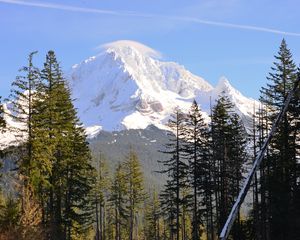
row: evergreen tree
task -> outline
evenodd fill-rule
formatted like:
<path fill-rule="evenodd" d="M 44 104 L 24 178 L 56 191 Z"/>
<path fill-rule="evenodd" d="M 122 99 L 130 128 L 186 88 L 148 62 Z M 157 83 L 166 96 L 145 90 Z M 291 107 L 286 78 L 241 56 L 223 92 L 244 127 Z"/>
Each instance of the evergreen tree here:
<path fill-rule="evenodd" d="M 66 235 L 66 239 L 73 239 L 77 236 L 83 235 L 88 231 L 92 224 L 93 207 L 90 201 L 89 194 L 95 181 L 94 176 L 94 169 L 91 165 L 91 157 L 84 129 L 77 120 L 74 124 L 73 129 L 71 141 L 71 154 L 70 158 L 67 158 L 66 165 L 62 172 L 61 181 L 65 181 L 66 185 L 63 189 L 62 196 L 63 194 L 62 203 L 63 207 L 62 212 L 64 227 L 64 235 Z"/>
<path fill-rule="evenodd" d="M 256 239 L 260 239 L 261 238 L 260 231 L 261 227 L 259 217 L 259 192 L 258 188 L 259 184 L 258 179 L 258 174 L 257 171 L 254 175 L 254 178 L 252 186 L 252 211 L 249 218 L 246 220 L 247 226 L 247 227 L 251 227 L 251 224 L 249 224 L 250 222 L 254 225 L 252 225 L 252 229 L 250 228 L 247 230 L 254 234 L 253 235 Z M 260 142 L 258 140 L 257 129 L 258 131 L 257 124 L 258 116 L 256 112 L 255 106 L 255 102 L 253 107 L 252 124 L 252 132 L 250 137 L 252 138 L 252 144 L 253 152 L 252 156 L 253 158 L 253 162 L 254 162 L 257 156 L 257 152 L 258 146 L 257 142 Z"/>
<path fill-rule="evenodd" d="M 244 179 L 243 174 L 245 171 L 244 167 L 247 160 L 248 159 L 247 154 L 247 134 L 245 130 L 244 126 L 239 117 L 235 112 L 231 117 L 231 138 L 229 143 L 231 146 L 229 150 L 229 155 L 228 153 L 229 159 L 230 169 L 228 175 L 230 180 L 228 183 L 229 187 L 231 190 L 230 196 L 230 200 L 231 208 L 236 200 L 236 199 L 239 194 L 241 188 L 242 180 Z M 233 239 L 241 239 L 242 234 L 243 236 L 241 225 L 241 218 L 239 213 L 236 222 L 233 229 Z"/>
<path fill-rule="evenodd" d="M 242 178 L 243 166 L 246 160 L 246 133 L 237 114 L 233 113 L 233 106 L 229 99 L 222 95 L 217 101 L 213 109 L 211 125 L 212 125 L 212 150 L 215 172 L 214 176 L 215 186 L 216 215 L 218 230 L 220 231 L 224 224 L 239 192 Z M 237 227 L 233 234 L 234 239 L 239 239 Z M 236 226 L 239 227 L 239 219 Z"/>
<path fill-rule="evenodd" d="M 174 240 L 176 236 L 177 231 L 176 228 L 176 221 L 177 209 L 176 204 L 174 204 L 176 201 L 176 191 L 175 191 L 173 186 L 174 186 L 172 179 L 167 179 L 166 183 L 163 190 L 160 194 L 160 199 L 162 211 L 162 216 L 164 220 L 165 226 L 165 228 L 167 224 L 168 228 L 169 229 L 164 229 L 164 239 L 167 239 Z"/>
<path fill-rule="evenodd" d="M 91 207 L 88 196 L 93 184 L 93 169 L 90 163 L 91 158 L 84 130 L 79 120 L 71 99 L 70 92 L 62 73 L 53 51 L 49 51 L 46 57 L 46 61 L 41 76 L 41 80 L 37 87 L 38 92 L 37 101 L 35 101 L 35 105 L 37 113 L 33 119 L 34 133 L 35 138 L 33 143 L 35 148 L 34 157 L 37 161 L 36 169 L 34 186 L 38 189 L 40 201 L 43 208 L 43 221 L 50 229 L 49 235 L 51 239 L 71 239 L 82 234 L 91 223 L 91 209 L 86 209 Z"/>
<path fill-rule="evenodd" d="M 107 225 L 105 229 L 106 240 L 107 239 L 111 240 L 109 239 L 115 240 L 116 238 L 115 225 L 116 227 L 115 220 L 115 210 L 113 205 L 111 205 L 110 199 L 109 197 L 108 200 L 106 208 L 107 217 L 106 218 Z M 110 188 L 111 190 L 111 185 Z M 108 193 L 110 194 L 110 192 Z M 110 195 L 108 196 L 110 197 Z"/>
<path fill-rule="evenodd" d="M 115 240 L 122 240 L 124 225 L 126 224 L 125 219 L 129 218 L 128 217 L 126 206 L 127 191 L 126 176 L 121 163 L 119 163 L 115 171 L 114 176 L 111 187 L 111 191 L 110 195 L 109 202 L 113 209 L 114 219 L 113 224 L 114 222 L 115 230 L 114 237 L 115 235 Z"/>
<path fill-rule="evenodd" d="M 227 165 L 228 159 L 228 144 L 230 137 L 229 132 L 230 114 L 232 114 L 232 105 L 226 97 L 221 96 L 217 101 L 213 109 L 211 123 L 212 127 L 212 151 L 215 171 L 214 176 L 215 185 L 216 189 L 215 193 L 217 226 L 218 226 L 218 232 L 224 224 L 228 215 L 230 210 L 229 199 L 229 189 L 227 184 L 228 180 L 228 172 L 229 170 Z"/>
<path fill-rule="evenodd" d="M 95 208 L 96 226 L 96 240 L 104 240 L 106 239 L 107 217 L 106 218 L 107 212 L 107 201 L 109 193 L 110 175 L 107 164 L 100 151 L 95 167 L 97 171 L 96 182 L 93 195 Z"/>
<path fill-rule="evenodd" d="M 136 153 L 131 149 L 126 161 L 124 163 L 125 176 L 127 184 L 128 190 L 128 203 L 127 208 L 129 216 L 128 221 L 129 219 L 129 240 L 137 240 L 139 233 L 138 223 L 139 213 L 141 209 L 143 203 L 146 197 L 144 190 L 144 180 L 143 175 L 138 157 Z"/>
<path fill-rule="evenodd" d="M 32 182 L 32 175 L 34 171 L 33 152 L 33 140 L 34 136 L 33 131 L 33 117 L 35 113 L 34 102 L 36 94 L 36 86 L 39 80 L 40 76 L 39 70 L 33 64 L 33 56 L 38 52 L 33 52 L 29 54 L 28 61 L 28 65 L 23 67 L 19 71 L 25 74 L 16 77 L 15 81 L 12 83 L 12 87 L 10 97 L 10 109 L 11 114 L 8 114 L 17 122 L 20 127 L 13 129 L 16 134 L 16 139 L 18 140 L 24 136 L 26 137 L 25 143 L 21 146 L 22 150 L 22 155 L 18 162 L 19 173 L 25 184 L 26 185 Z"/>
<path fill-rule="evenodd" d="M 200 110 L 196 101 L 194 101 L 186 120 L 185 125 L 186 157 L 189 162 L 189 182 L 192 189 L 192 193 L 189 200 L 192 210 L 193 221 L 192 222 L 192 239 L 196 240 L 200 239 L 200 224 L 204 225 L 201 219 L 203 219 L 205 215 L 212 217 L 210 214 L 210 207 L 212 191 L 210 169 L 209 135 L 208 127 L 205 123 Z M 206 222 L 206 224 L 210 224 L 212 220 Z"/>
<path fill-rule="evenodd" d="M 296 204 L 295 191 L 298 187 L 297 180 L 299 177 L 297 171 L 299 163 L 298 161 L 299 147 L 299 99 L 296 95 L 292 100 L 288 109 L 269 146 L 270 151 L 266 160 L 266 185 L 262 186 L 268 194 L 267 201 L 268 222 L 270 223 L 269 235 L 271 239 L 292 239 L 299 235 L 299 223 L 297 226 L 295 211 L 297 208 Z M 283 39 L 278 53 L 275 57 L 275 62 L 267 78 L 269 81 L 266 87 L 262 88 L 261 93 L 262 93 L 261 100 L 267 110 L 266 121 L 273 122 L 284 103 L 289 91 L 292 89 L 297 78 L 297 69 L 290 52 L 284 39 Z"/>
<path fill-rule="evenodd" d="M 22 144 L 18 143 L 19 158 L 17 161 L 18 189 L 21 200 L 21 215 L 22 213 L 21 222 L 23 235 L 30 235 L 37 234 L 38 228 L 42 231 L 40 227 L 41 219 L 39 216 L 41 209 L 36 198 L 36 189 L 32 187 L 34 180 L 37 176 L 35 174 L 37 169 L 36 168 L 37 159 L 34 159 L 34 140 L 33 119 L 36 113 L 34 105 L 36 98 L 36 87 L 40 80 L 40 72 L 33 64 L 33 57 L 37 52 L 33 52 L 29 54 L 28 61 L 28 65 L 19 70 L 24 74 L 16 77 L 15 81 L 13 82 L 10 97 L 9 112 L 7 113 L 11 117 L 19 124 L 11 130 L 16 134 L 15 136 L 18 141 L 21 137 Z M 28 206 L 32 206 L 31 211 L 28 211 Z"/>
<path fill-rule="evenodd" d="M 4 231 L 6 230 L 4 229 L 9 229 L 18 225 L 20 220 L 20 206 L 13 196 L 8 196 L 1 205 L 0 218 L 0 226 L 1 232 Z"/>
<path fill-rule="evenodd" d="M 157 192 L 153 190 L 151 198 L 146 202 L 146 205 L 147 203 L 145 216 L 146 220 L 146 239 L 159 240 L 161 239 L 161 224 L 160 222 L 162 213 L 161 212 L 161 208 L 160 203 Z"/>
<path fill-rule="evenodd" d="M 187 187 L 187 162 L 183 157 L 184 127 L 184 114 L 178 109 L 176 109 L 173 115 L 172 114 L 168 124 L 172 132 L 169 134 L 170 138 L 170 142 L 165 146 L 166 148 L 165 153 L 170 155 L 170 159 L 163 162 L 165 169 L 160 173 L 166 173 L 168 177 L 164 192 L 162 197 L 165 197 L 163 203 L 171 212 L 169 213 L 172 221 L 173 221 L 173 210 L 172 206 L 175 206 L 176 209 L 175 214 L 175 232 L 176 230 L 175 239 L 180 240 L 180 217 L 182 213 L 182 205 L 184 201 L 182 194 L 182 190 Z M 173 222 L 170 222 L 170 234 L 173 234 Z"/>

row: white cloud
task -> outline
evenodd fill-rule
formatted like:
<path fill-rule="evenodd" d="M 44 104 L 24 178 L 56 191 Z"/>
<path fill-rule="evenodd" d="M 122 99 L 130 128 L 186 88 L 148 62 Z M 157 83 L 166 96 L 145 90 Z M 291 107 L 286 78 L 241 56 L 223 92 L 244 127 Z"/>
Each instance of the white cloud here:
<path fill-rule="evenodd" d="M 130 46 L 136 49 L 140 52 L 146 55 L 157 58 L 161 58 L 162 56 L 163 55 L 159 52 L 145 45 L 135 41 L 129 40 L 121 40 L 113 42 L 112 42 L 101 45 L 98 47 L 96 48 L 106 48 L 104 49 L 111 48 L 121 48 L 125 47 Z"/>

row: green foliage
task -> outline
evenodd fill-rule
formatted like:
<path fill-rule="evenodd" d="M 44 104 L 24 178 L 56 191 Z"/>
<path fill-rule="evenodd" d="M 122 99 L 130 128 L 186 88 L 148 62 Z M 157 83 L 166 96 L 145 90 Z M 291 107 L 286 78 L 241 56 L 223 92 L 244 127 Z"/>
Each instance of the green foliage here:
<path fill-rule="evenodd" d="M 14 155 L 17 159 L 18 197 L 0 198 L 0 239 L 51 239 L 55 240 L 88 239 L 104 240 L 173 239 L 214 239 L 223 225 L 240 190 L 246 159 L 247 135 L 239 117 L 233 110 L 234 106 L 227 97 L 221 94 L 212 110 L 210 129 L 205 122 L 196 101 L 194 101 L 188 114 L 184 114 L 177 108 L 167 124 L 172 131 L 168 132 L 169 142 L 165 144 L 165 135 L 148 128 L 144 133 L 155 133 L 154 147 L 164 145 L 163 155 L 152 155 L 143 150 L 149 138 L 136 144 L 138 152 L 131 149 L 124 160 L 123 153 L 128 151 L 128 142 L 122 145 L 114 144 L 116 148 L 106 145 L 97 146 L 98 142 L 94 140 L 92 149 L 96 152 L 102 147 L 107 153 L 117 149 L 117 158 L 106 161 L 101 154 L 93 159 L 94 167 L 84 128 L 77 116 L 77 112 L 73 105 L 69 88 L 54 52 L 49 50 L 43 69 L 39 71 L 33 64 L 34 52 L 29 55 L 27 66 L 21 69 L 22 75 L 17 77 L 12 85 L 10 110 L 12 118 L 24 127 L 16 129 L 17 137 L 25 134 L 26 140 L 17 147 Z M 299 163 L 300 143 L 300 101 L 297 95 L 292 100 L 287 112 L 267 151 L 267 155 L 257 176 L 254 195 L 258 195 L 253 210 L 247 218 L 243 219 L 239 213 L 231 234 L 230 239 L 295 239 L 299 236 L 300 210 Z M 261 100 L 263 104 L 259 113 L 258 129 L 259 137 L 258 145 L 261 145 L 296 79 L 297 69 L 292 59 L 292 55 L 283 39 L 267 85 L 262 90 Z M 164 188 L 160 193 L 153 191 L 148 199 L 145 189 L 144 176 L 139 158 L 140 154 L 149 161 L 142 166 L 145 168 L 156 165 L 156 156 L 160 156 L 166 180 Z M 139 130 L 131 130 L 128 138 L 131 144 L 141 138 Z M 110 134 L 101 132 L 109 143 L 117 137 L 122 138 L 124 132 Z M 0 102 L 0 132 L 4 129 L 3 107 Z M 116 159 L 124 161 L 116 166 L 112 177 L 108 165 L 113 167 Z"/>
<path fill-rule="evenodd" d="M 233 106 L 229 99 L 224 96 L 220 96 L 212 110 L 211 130 L 212 142 L 212 153 L 214 173 L 214 189 L 216 198 L 215 199 L 216 203 L 217 227 L 218 231 L 220 231 L 224 224 L 238 194 L 240 190 L 241 184 L 243 177 L 243 166 L 245 165 L 247 157 L 246 152 L 246 132 L 237 114 L 233 113 Z M 239 221 L 237 223 L 239 226 Z"/>
<path fill-rule="evenodd" d="M 124 227 L 126 226 L 127 222 L 126 220 L 128 217 L 126 205 L 127 201 L 126 202 L 127 194 L 127 190 L 126 175 L 125 171 L 124 171 L 121 163 L 119 163 L 115 171 L 111 187 L 111 191 L 110 195 L 109 202 L 110 205 L 113 210 L 114 219 L 112 221 L 115 227 L 114 232 L 116 239 L 121 239 L 124 231 Z"/>
<path fill-rule="evenodd" d="M 162 213 L 161 212 L 161 208 L 158 193 L 154 190 L 151 197 L 146 201 L 145 220 L 145 233 L 146 239 L 151 239 L 156 240 L 161 239 L 162 231 L 161 217 Z"/>
<path fill-rule="evenodd" d="M 170 232 L 171 235 L 175 234 L 176 239 L 179 239 L 180 231 L 180 217 L 182 213 L 182 207 L 185 201 L 185 196 L 183 195 L 183 191 L 187 186 L 187 169 L 188 167 L 187 162 L 184 158 L 184 147 L 185 135 L 184 123 L 185 117 L 183 113 L 177 108 L 174 113 L 171 117 L 168 124 L 173 133 L 169 133 L 170 139 L 169 143 L 166 144 L 164 153 L 169 155 L 171 157 L 165 161 L 161 161 L 164 166 L 164 170 L 160 173 L 166 173 L 168 178 L 161 196 L 163 209 L 167 210 L 167 220 L 169 224 Z"/>
<path fill-rule="evenodd" d="M 298 157 L 300 148 L 299 141 L 299 126 L 300 122 L 299 107 L 300 105 L 299 96 L 295 96 L 291 101 L 286 114 L 284 116 L 269 146 L 269 151 L 261 170 L 261 197 L 262 195 L 261 207 L 262 221 L 268 221 L 268 223 L 262 230 L 262 235 L 269 234 L 271 238 L 282 239 L 293 239 L 299 235 L 299 221 L 295 210 L 299 208 L 295 192 L 299 191 L 299 186 L 296 179 L 300 178 Z M 289 91 L 292 89 L 297 78 L 297 69 L 290 51 L 284 39 L 283 38 L 278 53 L 275 57 L 275 61 L 270 73 L 269 73 L 267 86 L 262 88 L 261 93 L 261 99 L 263 106 L 263 111 L 260 115 L 259 129 L 260 135 L 264 136 L 268 127 L 275 119 L 279 111 L 283 105 Z"/>
<path fill-rule="evenodd" d="M 204 121 L 201 111 L 196 101 L 194 101 L 186 118 L 185 125 L 185 158 L 187 158 L 189 168 L 188 169 L 190 192 L 186 198 L 188 206 L 191 207 L 193 219 L 192 223 L 193 227 L 192 232 L 192 239 L 197 240 L 200 238 L 200 224 L 204 225 L 204 216 L 206 216 L 206 224 L 211 223 L 212 221 L 212 213 L 210 212 L 212 201 L 211 196 L 213 192 L 210 149 L 210 139 L 208 126 Z"/>
<path fill-rule="evenodd" d="M 128 200 L 127 211 L 129 215 L 129 240 L 136 239 L 139 234 L 137 231 L 138 227 L 137 224 L 138 224 L 137 220 L 139 211 L 141 210 L 142 204 L 146 197 L 144 190 L 144 180 L 143 175 L 138 157 L 136 153 L 131 149 L 127 158 L 125 162 L 124 161 L 125 180 L 127 184 L 127 194 Z"/>
<path fill-rule="evenodd" d="M 145 181 L 145 189 L 151 188 L 154 186 L 159 190 L 165 182 L 165 176 L 157 172 L 161 167 L 157 160 L 167 160 L 169 156 L 158 151 L 161 147 L 168 142 L 168 137 L 165 130 L 161 130 L 154 126 L 150 126 L 145 129 L 132 129 L 109 132 L 103 130 L 94 138 L 89 140 L 91 152 L 96 156 L 100 153 L 108 160 L 107 164 L 111 169 L 115 169 L 119 162 L 123 162 L 125 157 L 128 153 L 128 146 L 134 146 L 134 149 L 138 155 L 144 175 Z M 97 167 L 96 162 L 97 158 L 93 158 L 93 165 Z"/>
<path fill-rule="evenodd" d="M 33 152 L 33 133 L 32 120 L 35 113 L 34 102 L 36 95 L 36 87 L 39 81 L 40 77 L 40 73 L 38 69 L 33 64 L 33 56 L 38 52 L 33 52 L 29 54 L 27 66 L 22 67 L 19 71 L 24 74 L 16 77 L 15 81 L 12 83 L 12 87 L 10 96 L 10 100 L 11 104 L 9 104 L 10 112 L 9 116 L 13 118 L 17 123 L 18 121 L 20 128 L 14 129 L 16 134 L 16 139 L 22 138 L 24 135 L 27 137 L 26 142 L 22 145 L 20 147 L 22 154 L 18 162 L 19 173 L 27 177 L 23 179 L 27 182 L 31 180 L 31 171 L 34 167 Z"/>
<path fill-rule="evenodd" d="M 104 158 L 102 153 L 100 151 L 99 155 L 94 156 L 94 160 L 96 172 L 96 180 L 95 185 L 92 192 L 92 200 L 94 208 L 95 215 L 96 231 L 95 229 L 96 235 L 96 240 L 105 239 L 110 225 L 107 225 L 107 219 L 111 218 L 106 216 L 109 215 L 108 201 L 109 195 L 109 191 L 111 187 L 111 174 L 108 167 L 107 160 Z"/>
<path fill-rule="evenodd" d="M 13 228 L 19 225 L 20 217 L 20 205 L 18 201 L 14 198 L 11 196 L 6 197 L 8 198 L 3 199 L 0 208 L 0 227 L 1 231 L 5 231 Z"/>
<path fill-rule="evenodd" d="M 91 206 L 88 196 L 94 181 L 93 176 L 94 169 L 91 165 L 91 156 L 83 127 L 76 115 L 76 111 L 71 100 L 70 91 L 53 51 L 49 51 L 42 72 L 33 66 L 32 60 L 35 53 L 29 54 L 28 65 L 20 70 L 26 74 L 16 78 L 12 85 L 11 98 L 11 116 L 24 127 L 17 129 L 17 135 L 23 135 L 27 137 L 25 143 L 18 147 L 21 153 L 18 163 L 18 173 L 22 188 L 20 195 L 24 198 L 23 190 L 32 189 L 32 194 L 37 196 L 42 210 L 42 222 L 49 227 L 51 239 L 69 239 L 74 236 L 81 236 L 91 225 Z M 22 199 L 23 204 L 26 199 Z"/>
<path fill-rule="evenodd" d="M 37 148 L 35 157 L 41 159 L 40 174 L 43 178 L 38 179 L 37 184 L 42 190 L 40 196 L 49 215 L 44 217 L 52 227 L 51 238 L 58 239 L 63 238 L 70 239 L 84 233 L 89 227 L 91 223 L 92 208 L 88 196 L 94 181 L 93 175 L 94 170 L 91 164 L 91 157 L 84 130 L 76 115 L 77 114 L 72 102 L 69 89 L 67 85 L 53 51 L 49 51 L 46 57 L 46 61 L 41 76 L 42 81 L 38 88 L 40 92 L 37 104 L 38 114 L 35 120 L 37 134 L 36 143 Z"/>

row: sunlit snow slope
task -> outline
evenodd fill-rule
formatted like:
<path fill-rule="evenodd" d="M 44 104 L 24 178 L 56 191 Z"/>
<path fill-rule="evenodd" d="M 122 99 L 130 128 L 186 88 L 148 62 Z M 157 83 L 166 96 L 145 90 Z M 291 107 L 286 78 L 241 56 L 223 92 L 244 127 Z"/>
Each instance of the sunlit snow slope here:
<path fill-rule="evenodd" d="M 254 100 L 245 97 L 231 86 L 229 82 L 223 76 L 219 81 L 218 85 L 214 88 L 202 78 L 193 74 L 180 65 L 174 62 L 165 62 L 160 60 L 160 54 L 156 51 L 140 43 L 129 41 L 116 41 L 102 46 L 102 52 L 96 56 L 90 58 L 79 64 L 74 65 L 69 76 L 74 96 L 77 99 L 75 104 L 79 111 L 80 118 L 86 126 L 100 125 L 104 130 L 138 129 L 142 129 L 152 124 L 160 128 L 165 128 L 165 124 L 170 115 L 174 110 L 177 107 L 186 112 L 189 108 L 193 99 L 196 99 L 202 108 L 207 119 L 209 110 L 210 98 L 214 104 L 214 100 L 223 92 L 232 100 L 236 107 L 236 110 L 242 117 L 249 116 L 252 111 Z"/>

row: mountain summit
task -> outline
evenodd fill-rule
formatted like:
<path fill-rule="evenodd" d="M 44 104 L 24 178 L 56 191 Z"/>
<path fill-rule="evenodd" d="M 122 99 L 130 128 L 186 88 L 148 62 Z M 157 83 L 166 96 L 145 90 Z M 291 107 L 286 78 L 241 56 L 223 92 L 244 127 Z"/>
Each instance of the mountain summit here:
<path fill-rule="evenodd" d="M 210 106 L 221 93 L 227 95 L 235 106 L 235 110 L 242 118 L 246 127 L 250 127 L 250 121 L 255 101 L 244 96 L 230 84 L 226 78 L 222 77 L 216 87 L 212 87 L 209 83 L 202 78 L 193 74 L 177 63 L 162 61 L 160 53 L 140 43 L 132 41 L 118 41 L 103 45 L 99 54 L 73 66 L 67 77 L 70 84 L 77 109 L 81 120 L 85 125 L 87 134 L 91 138 L 97 135 L 101 129 L 108 131 L 118 131 L 128 129 L 146 129 L 150 124 L 162 129 L 166 129 L 166 122 L 177 106 L 184 112 L 188 111 L 194 98 L 198 102 L 203 112 L 205 120 L 209 121 Z M 0 133 L 0 149 L 20 142 L 24 136 L 17 139 L 13 130 Z M 11 130 L 20 125 L 7 115 L 4 116 Z M 9 113 L 9 102 L 4 104 L 5 111 Z"/>
<path fill-rule="evenodd" d="M 99 54 L 73 66 L 69 76 L 74 96 L 76 100 L 75 104 L 79 111 L 80 118 L 86 126 L 100 125 L 104 129 L 109 131 L 113 130 L 130 129 L 143 129 L 152 124 L 160 128 L 165 128 L 165 124 L 173 111 L 177 107 L 186 112 L 189 108 L 193 99 L 197 99 L 208 120 L 208 115 L 210 100 L 214 101 L 221 93 L 228 95 L 235 105 L 238 113 L 245 115 L 250 115 L 254 100 L 245 97 L 231 86 L 229 82 L 226 78 L 222 77 L 215 89 L 206 81 L 202 78 L 193 74 L 180 65 L 174 62 L 168 62 L 162 61 L 160 53 L 149 47 L 137 42 L 124 40 L 106 44 L 102 46 L 102 50 Z"/>

